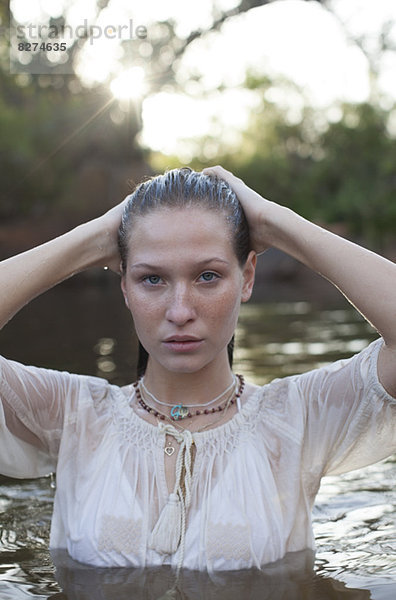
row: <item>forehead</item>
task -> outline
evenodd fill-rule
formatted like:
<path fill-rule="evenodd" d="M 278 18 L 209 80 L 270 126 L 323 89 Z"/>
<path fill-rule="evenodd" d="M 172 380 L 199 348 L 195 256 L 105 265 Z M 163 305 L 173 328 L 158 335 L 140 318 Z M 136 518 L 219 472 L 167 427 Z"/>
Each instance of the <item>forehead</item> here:
<path fill-rule="evenodd" d="M 224 215 L 220 212 L 201 208 L 161 208 L 135 219 L 129 238 L 129 257 L 134 257 L 146 255 L 173 256 L 187 255 L 194 256 L 213 253 L 227 255 L 228 259 L 234 254 L 229 226 Z"/>

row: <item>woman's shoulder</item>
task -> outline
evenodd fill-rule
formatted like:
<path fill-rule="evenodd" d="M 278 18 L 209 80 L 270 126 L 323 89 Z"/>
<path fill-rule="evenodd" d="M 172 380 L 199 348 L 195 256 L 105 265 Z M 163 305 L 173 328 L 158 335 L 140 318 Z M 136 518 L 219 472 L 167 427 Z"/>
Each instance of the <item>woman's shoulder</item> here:
<path fill-rule="evenodd" d="M 335 360 L 302 373 L 290 375 L 283 378 L 276 378 L 269 382 L 257 387 L 251 397 L 250 410 L 264 416 L 263 419 L 277 419 L 286 422 L 303 422 L 309 411 L 322 412 L 325 405 L 336 404 L 340 403 L 346 405 L 354 401 L 357 406 L 363 406 L 364 402 L 370 402 L 374 399 L 395 403 L 394 399 L 390 397 L 379 382 L 377 370 L 377 358 L 382 342 L 380 337 L 352 356 Z"/>
<path fill-rule="evenodd" d="M 244 413 L 246 420 L 258 423 L 268 424 L 274 421 L 289 421 L 291 416 L 290 403 L 296 404 L 296 391 L 293 385 L 296 375 L 282 378 L 275 378 L 267 383 L 260 385 L 249 383 L 247 385 L 247 394 L 241 412 Z"/>
<path fill-rule="evenodd" d="M 99 403 L 105 400 L 109 401 L 125 402 L 130 398 L 133 392 L 133 384 L 116 383 L 95 375 L 81 375 L 81 380 L 82 394 L 88 395 L 95 403 Z"/>

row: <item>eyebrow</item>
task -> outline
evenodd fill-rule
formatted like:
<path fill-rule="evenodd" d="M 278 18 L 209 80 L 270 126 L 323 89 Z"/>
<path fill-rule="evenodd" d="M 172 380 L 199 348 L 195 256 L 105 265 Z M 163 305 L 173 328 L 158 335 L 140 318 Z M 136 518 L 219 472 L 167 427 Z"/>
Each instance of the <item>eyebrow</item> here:
<path fill-rule="evenodd" d="M 211 257 L 213 258 L 208 258 L 194 263 L 194 266 L 199 267 L 206 265 L 213 262 L 219 262 L 229 266 L 229 262 L 223 259 L 216 257 Z M 131 269 L 142 268 L 152 270 L 154 270 L 162 267 L 159 265 L 151 265 L 147 263 L 136 263 L 130 266 Z"/>

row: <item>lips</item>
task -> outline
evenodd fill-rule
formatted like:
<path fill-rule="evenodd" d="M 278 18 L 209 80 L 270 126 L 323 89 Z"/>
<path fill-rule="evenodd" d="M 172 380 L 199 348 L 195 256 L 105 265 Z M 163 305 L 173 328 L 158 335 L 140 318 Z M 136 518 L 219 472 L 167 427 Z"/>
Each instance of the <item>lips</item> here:
<path fill-rule="evenodd" d="M 192 342 L 201 341 L 201 339 L 193 336 L 185 336 L 175 335 L 169 337 L 164 340 L 165 343 L 170 342 Z"/>
<path fill-rule="evenodd" d="M 170 336 L 163 341 L 166 348 L 172 352 L 183 353 L 188 352 L 192 352 L 196 350 L 200 347 L 204 340 L 193 336 L 187 336 L 173 335 L 175 336 Z"/>

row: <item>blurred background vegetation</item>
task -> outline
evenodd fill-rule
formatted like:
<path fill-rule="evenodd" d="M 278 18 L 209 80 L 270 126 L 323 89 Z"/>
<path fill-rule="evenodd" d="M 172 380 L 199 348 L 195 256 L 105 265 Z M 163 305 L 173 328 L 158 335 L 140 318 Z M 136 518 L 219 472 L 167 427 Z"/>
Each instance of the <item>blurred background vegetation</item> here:
<path fill-rule="evenodd" d="M 129 189 L 130 181 L 137 182 L 145 175 L 183 164 L 199 169 L 208 164 L 219 163 L 232 170 L 260 193 L 292 208 L 308 218 L 366 242 L 384 251 L 393 245 L 396 226 L 396 171 L 395 102 L 391 95 L 382 93 L 379 84 L 381 59 L 395 52 L 394 23 L 385 20 L 374 44 L 372 37 L 354 36 L 344 27 L 344 34 L 366 60 L 370 83 L 369 95 L 363 102 L 353 103 L 340 99 L 328 112 L 311 104 L 303 88 L 282 76 L 266 72 L 265 66 L 245 72 L 242 87 L 254 94 L 255 100 L 246 124 L 232 143 L 214 122 L 213 134 L 204 133 L 190 141 L 190 156 L 169 155 L 144 145 L 141 140 L 145 102 L 160 92 L 186 94 L 197 100 L 209 94 L 200 83 L 200 74 L 192 72 L 189 78 L 180 75 L 184 54 L 199 40 L 221 35 L 225 24 L 264 5 L 278 2 L 247 0 L 226 4 L 212 0 L 205 27 L 181 31 L 175 19 L 157 20 L 148 29 L 148 39 L 122 40 L 119 69 L 132 65 L 144 67 L 146 84 L 143 97 L 121 100 L 112 94 L 109 84 L 111 74 L 103 81 L 86 81 L 77 67 L 84 45 L 81 41 L 70 49 L 70 58 L 76 66 L 74 74 L 9 74 L 9 40 L 6 34 L 14 6 L 4 2 L 0 4 L 2 35 L 0 45 L 0 248 L 4 255 L 36 242 L 39 236 L 48 237 L 101 212 L 118 201 Z M 291 117 L 289 107 L 276 99 L 280 95 L 299 99 L 299 115 Z M 332 2 L 310 1 L 338 18 Z M 96 18 L 108 8 L 109 0 L 97 0 Z M 226 94 L 226 85 L 222 83 L 209 93 Z M 49 23 L 62 22 L 62 17 L 49 18 Z"/>

